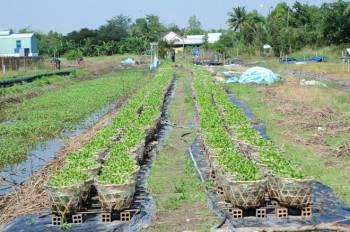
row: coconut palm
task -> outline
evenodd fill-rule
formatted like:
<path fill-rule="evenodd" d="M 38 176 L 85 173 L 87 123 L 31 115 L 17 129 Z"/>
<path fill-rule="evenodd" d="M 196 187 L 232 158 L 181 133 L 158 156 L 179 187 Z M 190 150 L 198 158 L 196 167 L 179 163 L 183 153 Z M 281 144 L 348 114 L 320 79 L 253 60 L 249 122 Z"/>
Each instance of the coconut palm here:
<path fill-rule="evenodd" d="M 234 7 L 231 12 L 228 13 L 229 18 L 227 22 L 230 28 L 236 31 L 244 24 L 247 19 L 247 12 L 245 7 Z"/>

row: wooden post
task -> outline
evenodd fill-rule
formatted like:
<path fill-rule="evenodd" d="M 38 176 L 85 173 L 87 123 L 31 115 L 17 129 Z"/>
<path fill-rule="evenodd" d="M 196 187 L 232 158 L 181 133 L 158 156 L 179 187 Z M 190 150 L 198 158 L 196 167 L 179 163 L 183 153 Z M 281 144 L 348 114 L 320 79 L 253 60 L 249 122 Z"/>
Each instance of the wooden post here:
<path fill-rule="evenodd" d="M 2 57 L 1 56 L 1 61 L 2 71 L 4 75 L 6 72 L 6 66 L 4 62 L 4 58 Z"/>

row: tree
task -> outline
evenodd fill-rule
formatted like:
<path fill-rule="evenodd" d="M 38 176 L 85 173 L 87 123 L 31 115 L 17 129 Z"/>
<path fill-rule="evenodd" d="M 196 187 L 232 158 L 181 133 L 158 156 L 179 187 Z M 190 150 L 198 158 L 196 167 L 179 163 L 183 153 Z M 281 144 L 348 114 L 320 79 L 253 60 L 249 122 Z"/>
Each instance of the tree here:
<path fill-rule="evenodd" d="M 131 19 L 127 16 L 122 15 L 118 15 L 107 21 L 107 24 L 102 26 L 99 28 L 98 37 L 99 40 L 104 42 L 115 41 L 120 41 L 129 35 L 129 30 L 131 22 Z"/>
<path fill-rule="evenodd" d="M 91 30 L 87 28 L 83 28 L 79 31 L 73 31 L 67 34 L 66 39 L 71 41 L 77 44 L 81 44 L 84 40 L 88 39 L 94 43 L 97 43 L 98 41 L 97 37 L 99 32 L 96 30 Z"/>
<path fill-rule="evenodd" d="M 288 11 L 289 13 L 290 9 L 287 4 L 284 2 L 276 5 L 276 6 L 272 11 L 267 18 L 267 27 L 268 33 L 270 36 L 270 43 L 274 49 L 275 55 L 279 55 L 282 52 L 287 52 L 289 47 L 288 44 L 290 33 Z"/>
<path fill-rule="evenodd" d="M 344 14 L 344 18 L 345 16 L 348 20 L 347 21 L 347 23 L 350 23 L 350 1 L 346 9 L 345 10 L 343 16 Z"/>
<path fill-rule="evenodd" d="M 29 27 L 25 27 L 27 28 L 22 28 L 18 30 L 18 33 L 33 33 L 34 31 Z"/>
<path fill-rule="evenodd" d="M 47 35 L 42 33 L 36 33 L 37 37 L 39 41 L 38 43 L 39 45 L 39 53 L 51 56 L 55 56 L 57 57 L 63 55 L 68 49 L 72 48 L 72 44 L 64 40 L 64 36 L 61 34 L 56 32 L 50 31 Z"/>
<path fill-rule="evenodd" d="M 209 39 L 208 34 L 207 32 L 203 38 L 203 42 L 202 45 L 204 49 L 208 49 L 209 48 L 209 44 L 208 37 Z"/>
<path fill-rule="evenodd" d="M 168 31 L 172 31 L 176 33 L 181 34 L 183 33 L 183 30 L 179 28 L 179 26 L 175 24 L 171 23 L 173 24 L 170 24 L 168 25 L 166 30 Z"/>
<path fill-rule="evenodd" d="M 140 37 L 136 37 L 130 36 L 118 43 L 119 51 L 121 53 L 131 53 L 136 52 L 137 54 L 141 54 L 146 51 L 148 44 L 147 42 Z"/>
<path fill-rule="evenodd" d="M 188 35 L 199 34 L 203 34 L 204 31 L 203 31 L 201 23 L 197 18 L 195 15 L 193 16 L 191 16 L 188 21 L 188 26 L 186 30 L 186 34 Z"/>
<path fill-rule="evenodd" d="M 154 15 L 147 15 L 145 16 L 147 17 L 143 18 L 136 19 L 135 23 L 131 26 L 131 32 L 132 36 L 142 38 L 146 43 L 153 42 L 157 42 L 160 38 L 160 33 L 167 30 L 166 29 L 162 24 L 161 24 L 158 16 Z"/>
<path fill-rule="evenodd" d="M 229 18 L 227 22 L 229 26 L 229 28 L 235 30 L 233 31 L 238 31 L 242 25 L 246 22 L 247 18 L 247 12 L 245 7 L 239 7 L 241 6 L 235 8 L 234 7 L 232 11 L 228 13 Z"/>
<path fill-rule="evenodd" d="M 322 20 L 322 33 L 325 38 L 327 43 L 343 43 L 350 42 L 350 24 L 349 19 L 347 13 L 346 13 L 349 5 L 347 2 L 340 0 L 332 3 L 326 3 L 321 6 L 321 13 L 323 17 Z"/>

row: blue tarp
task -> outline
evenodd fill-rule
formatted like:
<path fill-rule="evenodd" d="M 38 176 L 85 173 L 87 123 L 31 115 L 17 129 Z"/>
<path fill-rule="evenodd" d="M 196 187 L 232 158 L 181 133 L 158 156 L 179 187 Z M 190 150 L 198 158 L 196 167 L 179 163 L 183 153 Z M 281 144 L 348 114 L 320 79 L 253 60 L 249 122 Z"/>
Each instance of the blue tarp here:
<path fill-rule="evenodd" d="M 280 78 L 270 70 L 265 68 L 259 67 L 252 67 L 254 68 L 250 68 L 239 77 L 241 78 L 233 77 L 229 78 L 226 83 L 240 83 L 244 84 L 248 83 L 265 84 L 271 84 L 279 80 L 280 80 Z"/>
<path fill-rule="evenodd" d="M 324 56 L 312 56 L 314 57 L 310 57 L 305 59 L 287 58 L 281 58 L 280 61 L 282 63 L 289 63 L 306 62 L 322 62 L 326 59 L 325 58 Z"/>

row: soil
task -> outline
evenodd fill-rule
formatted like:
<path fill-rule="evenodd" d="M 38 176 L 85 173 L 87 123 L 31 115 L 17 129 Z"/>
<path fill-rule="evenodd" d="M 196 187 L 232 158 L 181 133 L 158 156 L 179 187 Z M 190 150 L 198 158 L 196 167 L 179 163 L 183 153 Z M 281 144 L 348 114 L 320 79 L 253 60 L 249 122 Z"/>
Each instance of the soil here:
<path fill-rule="evenodd" d="M 349 143 L 344 144 L 336 148 L 329 146 L 326 142 L 327 137 L 341 133 L 350 131 L 350 122 L 341 118 L 346 115 L 344 112 L 340 112 L 327 106 L 321 107 L 313 106 L 308 102 L 303 102 L 289 96 L 279 89 L 281 87 L 271 86 L 259 86 L 258 88 L 261 101 L 266 102 L 271 108 L 270 110 L 283 115 L 282 119 L 277 119 L 273 122 L 278 126 L 289 129 L 284 132 L 284 136 L 296 146 L 308 146 L 318 153 L 325 155 L 338 156 L 343 156 L 350 155 L 349 148 Z"/>
<path fill-rule="evenodd" d="M 187 150 L 190 146 L 194 138 L 194 130 L 188 127 L 193 120 L 194 116 L 193 108 L 190 101 L 189 90 L 189 80 L 188 76 L 182 76 L 177 79 L 175 96 L 170 106 L 170 116 L 172 125 L 176 125 L 171 131 L 164 145 L 158 153 L 156 160 L 153 166 L 149 182 L 149 187 L 156 204 L 156 215 L 147 231 L 209 231 L 212 226 L 217 222 L 217 217 L 208 209 L 206 196 L 199 181 L 196 176 L 192 165 L 187 158 Z"/>
<path fill-rule="evenodd" d="M 107 114 L 97 123 L 83 133 L 77 136 L 69 138 L 64 142 L 64 145 L 60 151 L 56 154 L 55 158 L 51 161 L 42 169 L 36 172 L 21 186 L 14 188 L 14 191 L 4 197 L 0 198 L 0 224 L 4 224 L 18 216 L 25 215 L 36 212 L 49 207 L 48 202 L 49 202 L 48 197 L 44 189 L 46 183 L 55 172 L 64 166 L 65 158 L 68 153 L 81 149 L 98 131 L 107 126 L 111 118 L 113 118 L 117 113 L 117 109 L 126 101 L 126 97 L 119 102 L 114 110 Z"/>

